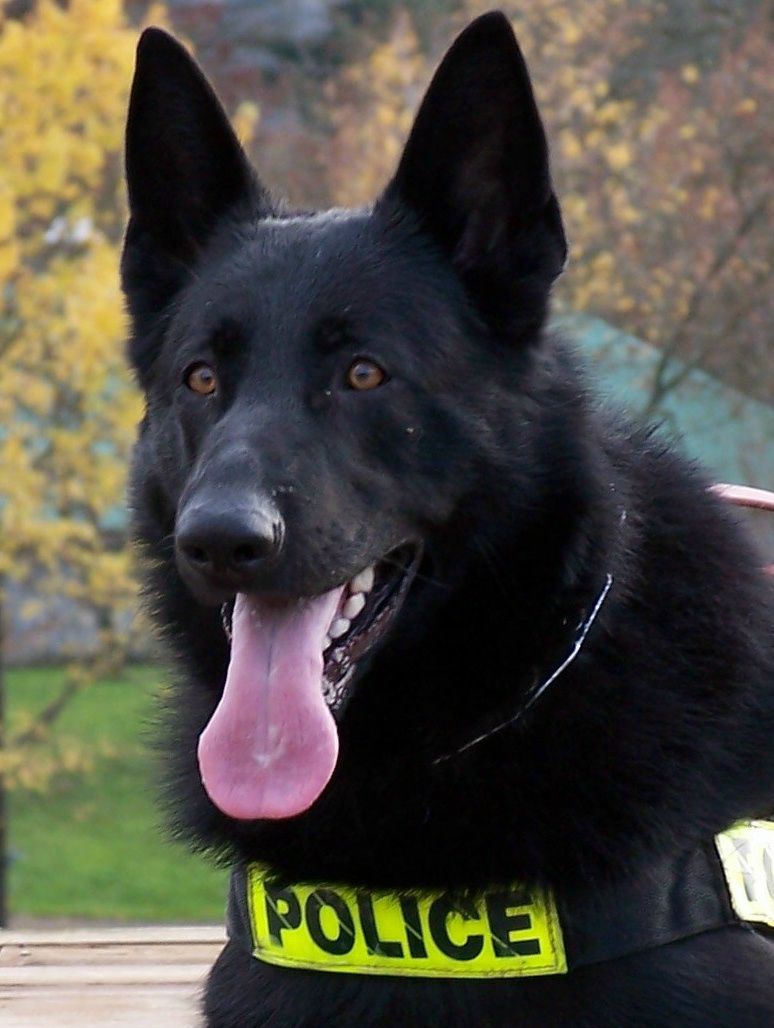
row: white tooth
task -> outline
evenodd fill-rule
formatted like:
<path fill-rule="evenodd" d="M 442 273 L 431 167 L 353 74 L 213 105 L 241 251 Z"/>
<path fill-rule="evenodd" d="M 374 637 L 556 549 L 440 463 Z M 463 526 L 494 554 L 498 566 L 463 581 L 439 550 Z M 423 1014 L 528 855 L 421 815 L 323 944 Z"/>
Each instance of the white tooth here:
<path fill-rule="evenodd" d="M 332 639 L 336 639 L 346 634 L 350 627 L 350 621 L 346 618 L 337 618 L 332 624 L 330 628 L 329 633 Z"/>
<path fill-rule="evenodd" d="M 331 645 L 332 641 L 331 636 L 327 634 L 324 640 L 323 650 L 325 650 Z"/>
<path fill-rule="evenodd" d="M 350 589 L 352 593 L 366 593 L 370 591 L 374 583 L 374 568 L 371 566 L 358 574 L 350 581 Z"/>
<path fill-rule="evenodd" d="M 362 611 L 365 606 L 366 601 L 363 593 L 359 593 L 351 595 L 343 607 L 342 614 L 350 620 L 354 618 Z"/>

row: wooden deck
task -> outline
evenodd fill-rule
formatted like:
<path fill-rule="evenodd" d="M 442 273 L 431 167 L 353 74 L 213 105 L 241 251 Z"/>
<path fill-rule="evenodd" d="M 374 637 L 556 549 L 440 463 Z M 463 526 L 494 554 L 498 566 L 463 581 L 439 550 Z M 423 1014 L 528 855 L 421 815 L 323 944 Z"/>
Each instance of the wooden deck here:
<path fill-rule="evenodd" d="M 0 930 L 0 1024 L 5 1028 L 111 1028 L 149 1028 L 157 1025 L 166 1028 L 193 1028 L 200 1023 L 197 1011 L 198 995 L 208 970 L 225 941 L 224 928 L 191 926 L 55 930 Z"/>

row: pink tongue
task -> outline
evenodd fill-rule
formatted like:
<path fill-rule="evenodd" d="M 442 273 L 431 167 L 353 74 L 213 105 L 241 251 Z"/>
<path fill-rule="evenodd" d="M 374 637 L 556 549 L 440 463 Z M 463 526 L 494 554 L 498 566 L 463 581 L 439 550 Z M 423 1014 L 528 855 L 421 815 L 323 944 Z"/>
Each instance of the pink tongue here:
<path fill-rule="evenodd" d="M 335 615 L 344 586 L 312 599 L 278 603 L 239 593 L 234 607 L 231 658 L 222 699 L 199 739 L 198 756 L 202 782 L 213 803 L 229 816 L 245 820 L 291 817 L 312 806 L 333 774 L 339 748 L 336 725 L 324 699 L 322 685 L 324 638 Z"/>

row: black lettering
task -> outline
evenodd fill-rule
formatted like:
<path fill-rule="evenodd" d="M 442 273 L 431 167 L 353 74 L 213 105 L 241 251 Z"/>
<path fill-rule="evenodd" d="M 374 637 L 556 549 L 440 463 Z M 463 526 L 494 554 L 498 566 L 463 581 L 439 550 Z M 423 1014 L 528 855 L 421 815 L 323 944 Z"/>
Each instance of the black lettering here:
<path fill-rule="evenodd" d="M 509 908 L 522 907 L 529 904 L 530 898 L 527 892 L 511 890 L 486 893 L 486 909 L 492 941 L 494 956 L 501 957 L 536 955 L 540 953 L 540 944 L 538 939 L 510 940 L 510 932 L 527 930 L 532 927 L 532 917 L 527 913 L 508 913 Z"/>
<path fill-rule="evenodd" d="M 427 958 L 427 952 L 423 937 L 419 910 L 417 900 L 413 897 L 403 895 L 400 899 L 400 904 L 406 931 L 406 937 L 410 956 L 416 958 Z"/>
<path fill-rule="evenodd" d="M 457 960 L 466 961 L 472 960 L 482 952 L 484 940 L 482 935 L 470 935 L 464 943 L 458 944 L 449 938 L 447 923 L 448 917 L 454 913 L 458 913 L 464 921 L 479 920 L 479 914 L 474 903 L 467 900 L 452 901 L 447 895 L 441 895 L 432 902 L 428 914 L 428 924 L 433 939 L 438 949 L 447 956 Z"/>
<path fill-rule="evenodd" d="M 283 947 L 282 931 L 296 929 L 301 925 L 301 909 L 299 901 L 295 893 L 290 889 L 279 888 L 267 882 L 264 885 L 267 923 L 269 935 L 274 944 Z"/>
<path fill-rule="evenodd" d="M 309 894 L 305 908 L 305 917 L 310 936 L 318 947 L 329 954 L 340 955 L 348 953 L 353 948 L 355 930 L 352 916 L 344 899 L 335 891 L 328 889 L 319 889 Z M 321 911 L 326 907 L 332 909 L 337 916 L 339 932 L 335 938 L 327 937 L 323 931 L 321 921 Z"/>
<path fill-rule="evenodd" d="M 369 954 L 398 958 L 403 958 L 403 949 L 400 942 L 383 940 L 379 937 L 372 900 L 369 894 L 358 892 L 357 897 L 358 912 L 367 948 Z"/>

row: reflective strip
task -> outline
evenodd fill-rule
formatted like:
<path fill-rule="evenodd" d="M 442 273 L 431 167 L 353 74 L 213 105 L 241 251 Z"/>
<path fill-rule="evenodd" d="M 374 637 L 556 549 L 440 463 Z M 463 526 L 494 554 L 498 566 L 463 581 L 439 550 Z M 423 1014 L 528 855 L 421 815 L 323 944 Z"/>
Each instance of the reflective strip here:
<path fill-rule="evenodd" d="M 732 905 L 736 913 L 742 920 L 765 924 L 774 928 L 774 823 L 763 821 L 747 821 L 739 824 L 716 837 L 716 845 L 724 871 Z"/>
<path fill-rule="evenodd" d="M 482 896 L 461 897 L 438 891 L 409 895 L 324 884 L 279 884 L 263 866 L 252 864 L 247 869 L 248 905 L 255 957 L 276 965 L 349 973 L 429 977 L 500 978 L 566 973 L 567 965 L 559 918 L 553 898 L 514 886 L 488 889 Z"/>

